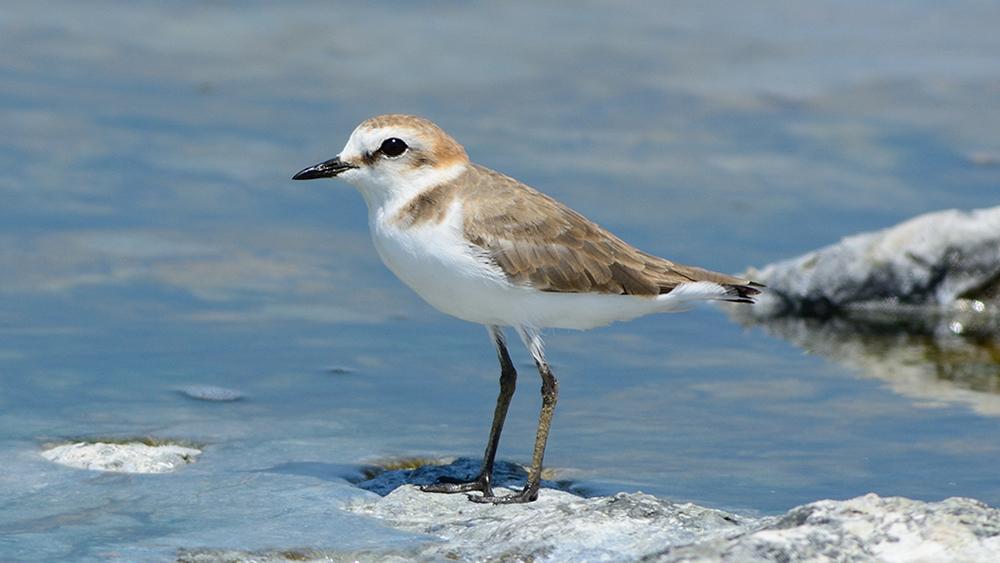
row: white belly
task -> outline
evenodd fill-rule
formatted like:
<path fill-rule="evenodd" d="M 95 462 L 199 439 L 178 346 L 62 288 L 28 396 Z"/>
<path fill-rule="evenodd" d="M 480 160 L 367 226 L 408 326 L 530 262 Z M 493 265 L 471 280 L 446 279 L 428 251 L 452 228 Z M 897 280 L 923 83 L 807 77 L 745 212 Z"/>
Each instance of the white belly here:
<path fill-rule="evenodd" d="M 461 319 L 486 325 L 547 327 L 583 329 L 631 319 L 650 313 L 676 311 L 689 301 L 711 298 L 721 294 L 716 284 L 687 284 L 668 294 L 652 298 L 622 295 L 543 292 L 530 287 L 512 285 L 501 270 L 490 262 L 487 257 L 465 241 L 459 226 L 460 213 L 454 210 L 443 223 L 428 222 L 405 229 L 400 229 L 376 216 L 371 218 L 372 235 L 377 251 L 388 268 L 432 306 L 443 312 Z"/>

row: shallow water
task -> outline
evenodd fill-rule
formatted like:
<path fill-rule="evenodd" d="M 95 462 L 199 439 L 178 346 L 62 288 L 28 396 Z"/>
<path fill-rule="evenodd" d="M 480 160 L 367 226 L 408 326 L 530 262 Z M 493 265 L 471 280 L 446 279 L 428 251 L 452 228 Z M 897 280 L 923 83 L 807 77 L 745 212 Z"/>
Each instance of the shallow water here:
<path fill-rule="evenodd" d="M 997 8 L 990 3 L 868 5 L 848 2 L 754 4 L 736 2 L 563 4 L 384 3 L 359 5 L 186 2 L 173 4 L 12 2 L 0 18 L 0 438 L 6 462 L 0 472 L 0 554 L 4 560 L 85 560 L 116 552 L 139 560 L 178 547 L 330 546 L 348 548 L 417 540 L 336 510 L 337 502 L 363 493 L 349 484 L 364 463 L 411 457 L 477 456 L 483 449 L 497 390 L 495 356 L 483 328 L 443 316 L 424 304 L 380 264 L 368 238 L 364 203 L 352 187 L 339 182 L 291 183 L 294 172 L 335 155 L 357 122 L 385 111 L 417 113 L 436 121 L 464 145 L 473 159 L 553 195 L 646 251 L 721 271 L 760 266 L 932 210 L 997 206 L 1000 169 L 969 156 L 999 152 Z M 563 386 L 545 462 L 578 488 L 594 494 L 641 490 L 664 498 L 749 513 L 774 514 L 804 502 L 873 492 L 933 501 L 958 494 L 1000 504 L 998 419 L 966 402 L 909 396 L 851 362 L 811 354 L 756 327 L 747 331 L 710 306 L 679 315 L 651 317 L 583 333 L 552 331 L 546 335 L 548 356 Z M 48 441 L 147 436 L 206 444 L 201 461 L 169 475 L 112 475 L 57 466 L 37 455 Z M 537 380 L 526 351 L 511 346 L 522 377 L 500 449 L 500 458 L 528 462 L 537 416 Z M 243 392 L 232 402 L 198 401 L 180 391 L 200 384 Z M 193 491 L 205 500 L 194 509 L 177 499 Z"/>

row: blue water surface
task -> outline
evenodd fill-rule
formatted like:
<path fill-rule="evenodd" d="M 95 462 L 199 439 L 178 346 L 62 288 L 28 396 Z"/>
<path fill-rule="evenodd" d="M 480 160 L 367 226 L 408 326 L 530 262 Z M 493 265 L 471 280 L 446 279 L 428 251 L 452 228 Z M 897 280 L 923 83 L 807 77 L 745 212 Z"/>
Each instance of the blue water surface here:
<path fill-rule="evenodd" d="M 727 273 L 760 266 L 933 210 L 993 207 L 1000 202 L 1000 171 L 969 156 L 1000 152 L 999 8 L 991 3 L 729 2 L 388 2 L 86 2 L 15 0 L 0 12 L 0 446 L 0 559 L 14 561 L 159 560 L 181 548 L 253 549 L 287 546 L 351 550 L 427 541 L 337 508 L 368 493 L 352 486 L 365 464 L 482 455 L 500 372 L 485 330 L 432 310 L 381 265 L 368 238 L 364 202 L 343 182 L 291 182 L 294 172 L 336 155 L 356 124 L 373 115 L 398 111 L 430 117 L 465 146 L 472 159 L 549 193 L 645 251 Z M 758 328 L 745 329 L 709 305 L 685 314 L 651 317 L 586 332 L 546 332 L 547 353 L 562 386 L 546 461 L 558 477 L 590 495 L 641 490 L 663 498 L 754 514 L 776 514 L 808 501 L 873 493 L 931 500 L 961 495 L 1000 505 L 998 419 L 963 402 L 917 400 L 849 365 L 811 354 Z M 38 454 L 49 443 L 103 438 L 178 440 L 204 446 L 199 462 L 164 475 L 113 474 L 58 466 Z M 526 352 L 509 336 L 521 376 L 499 457 L 529 462 L 539 405 L 537 376 Z M 236 402 L 200 401 L 180 391 L 198 384 L 243 392 Z"/>

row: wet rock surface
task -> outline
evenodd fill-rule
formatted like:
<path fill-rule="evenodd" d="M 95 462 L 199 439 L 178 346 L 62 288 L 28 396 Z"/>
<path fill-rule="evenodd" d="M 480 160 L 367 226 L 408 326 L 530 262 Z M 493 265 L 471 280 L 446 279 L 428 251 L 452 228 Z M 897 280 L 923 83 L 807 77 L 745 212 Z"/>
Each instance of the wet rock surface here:
<path fill-rule="evenodd" d="M 1000 551 L 1000 511 L 972 499 L 951 498 L 933 504 L 902 498 L 882 498 L 874 494 L 864 496 L 844 501 L 824 500 L 795 508 L 782 517 L 762 521 L 751 530 L 722 538 L 706 540 L 667 550 L 642 560 L 659 562 L 700 561 L 768 562 L 775 561 L 800 562 L 836 561 L 865 562 L 904 561 L 909 562 L 953 562 L 992 561 Z"/>
<path fill-rule="evenodd" d="M 757 519 L 693 505 L 674 503 L 639 493 L 584 499 L 563 491 L 543 489 L 537 501 L 526 505 L 486 505 L 469 502 L 464 495 L 423 494 L 415 485 L 404 485 L 381 499 L 348 503 L 346 511 L 377 518 L 394 529 L 426 536 L 427 542 L 397 550 L 351 552 L 293 549 L 253 552 L 182 550 L 178 560 L 186 562 L 312 560 L 395 562 L 404 561 L 504 561 L 568 562 L 590 561 L 707 562 L 715 561 L 757 563 L 780 561 L 790 563 L 823 562 L 990 562 L 1000 551 L 1000 511 L 973 499 L 953 498 L 931 503 L 901 498 L 882 498 L 874 494 L 842 501 L 824 500 L 797 507 L 782 516 Z"/>

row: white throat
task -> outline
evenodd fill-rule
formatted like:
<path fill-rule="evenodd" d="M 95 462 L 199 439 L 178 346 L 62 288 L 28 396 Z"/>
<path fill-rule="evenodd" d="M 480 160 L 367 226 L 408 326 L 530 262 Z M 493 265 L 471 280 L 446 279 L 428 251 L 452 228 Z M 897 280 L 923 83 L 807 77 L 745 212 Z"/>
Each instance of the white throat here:
<path fill-rule="evenodd" d="M 445 168 L 428 168 L 398 170 L 386 167 L 377 169 L 366 167 L 344 173 L 340 176 L 357 188 L 368 206 L 370 219 L 376 215 L 392 216 L 406 204 L 429 189 L 454 180 L 467 170 L 467 163 L 462 162 Z"/>

